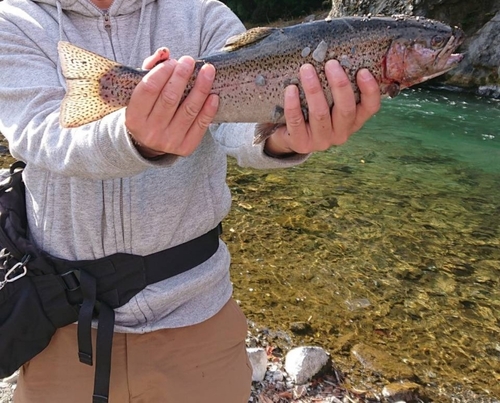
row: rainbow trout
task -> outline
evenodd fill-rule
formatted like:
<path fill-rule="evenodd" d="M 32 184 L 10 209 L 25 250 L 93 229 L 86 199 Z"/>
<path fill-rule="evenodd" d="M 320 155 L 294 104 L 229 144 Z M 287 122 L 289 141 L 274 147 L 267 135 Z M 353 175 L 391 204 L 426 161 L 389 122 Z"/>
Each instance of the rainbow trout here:
<path fill-rule="evenodd" d="M 325 62 L 334 58 L 340 62 L 350 79 L 359 103 L 359 91 L 355 79 L 357 71 L 362 68 L 368 68 L 379 84 L 382 96 L 394 97 L 403 89 L 445 73 L 462 61 L 463 55 L 453 53 L 463 41 L 464 35 L 462 31 L 439 22 L 417 17 L 396 16 L 371 18 L 351 17 L 317 21 L 283 28 L 264 27 L 251 29 L 240 35 L 230 38 L 221 52 L 207 56 L 196 62 L 195 72 L 188 85 L 184 97 L 191 91 L 197 74 L 204 63 L 211 63 L 217 70 L 212 92 L 220 97 L 219 110 L 213 122 L 259 122 L 255 142 L 263 141 L 277 125 L 284 123 L 284 88 L 292 83 L 298 86 L 304 114 L 307 119 L 307 106 L 299 78 L 300 65 L 311 63 L 318 73 L 328 102 L 332 106 L 333 102 L 324 71 Z M 67 92 L 62 104 L 60 120 L 62 126 L 67 128 L 79 126 L 91 122 L 127 105 L 135 87 L 145 75 L 147 71 L 124 66 L 66 42 L 59 42 L 59 51 L 63 74 L 67 81 Z"/>

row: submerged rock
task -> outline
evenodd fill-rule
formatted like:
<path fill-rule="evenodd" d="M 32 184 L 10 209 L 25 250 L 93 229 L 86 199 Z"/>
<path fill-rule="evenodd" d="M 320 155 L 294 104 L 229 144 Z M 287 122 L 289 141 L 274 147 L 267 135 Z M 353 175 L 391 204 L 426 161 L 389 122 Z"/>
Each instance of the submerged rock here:
<path fill-rule="evenodd" d="M 421 388 L 418 384 L 410 382 L 402 382 L 398 383 L 392 383 L 384 387 L 381 394 L 391 402 L 403 401 L 408 403 L 418 401 L 420 393 Z"/>
<path fill-rule="evenodd" d="M 379 348 L 375 348 L 361 343 L 356 345 L 352 348 L 351 353 L 363 366 L 363 367 L 383 376 L 388 379 L 393 380 L 397 380 L 410 379 L 414 378 L 414 374 L 411 368 L 399 361 L 394 357 Z"/>
<path fill-rule="evenodd" d="M 290 329 L 294 334 L 299 335 L 310 335 L 314 333 L 314 331 L 311 325 L 307 322 L 295 322 L 290 324 Z"/>

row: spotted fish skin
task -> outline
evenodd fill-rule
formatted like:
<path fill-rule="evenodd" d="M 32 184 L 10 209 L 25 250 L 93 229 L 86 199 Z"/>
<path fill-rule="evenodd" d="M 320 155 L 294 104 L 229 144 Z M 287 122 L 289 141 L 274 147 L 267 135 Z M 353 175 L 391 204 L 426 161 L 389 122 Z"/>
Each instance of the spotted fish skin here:
<path fill-rule="evenodd" d="M 303 109 L 307 114 L 307 104 L 300 84 L 299 71 L 302 64 L 309 63 L 315 67 L 330 107 L 333 102 L 324 71 L 325 62 L 333 58 L 339 60 L 350 79 L 358 102 L 361 96 L 354 77 L 361 68 L 368 68 L 379 84 L 381 95 L 395 96 L 400 90 L 437 76 L 456 66 L 462 60 L 462 55 L 452 53 L 464 40 L 462 31 L 433 20 L 399 16 L 371 18 L 352 17 L 318 21 L 282 28 L 258 28 L 229 39 L 222 52 L 208 56 L 196 62 L 195 71 L 186 89 L 185 97 L 192 88 L 198 72 L 205 63 L 213 64 L 217 71 L 211 92 L 220 96 L 219 110 L 213 122 L 253 122 L 262 124 L 261 142 L 267 135 L 265 128 L 284 122 L 283 106 L 284 90 L 288 84 L 298 85 Z M 135 87 L 147 72 L 123 66 L 62 41 L 59 48 L 63 73 L 68 83 L 68 90 L 61 109 L 61 126 L 74 127 L 96 120 L 117 109 L 126 106 Z"/>

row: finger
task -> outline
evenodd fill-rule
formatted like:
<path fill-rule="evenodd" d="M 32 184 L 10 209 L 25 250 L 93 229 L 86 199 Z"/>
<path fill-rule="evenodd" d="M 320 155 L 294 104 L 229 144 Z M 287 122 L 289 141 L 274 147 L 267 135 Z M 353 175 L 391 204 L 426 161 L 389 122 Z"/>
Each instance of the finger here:
<path fill-rule="evenodd" d="M 179 130 L 185 132 L 190 127 L 201 112 L 210 93 L 215 76 L 215 69 L 213 65 L 205 64 L 201 68 L 198 74 L 193 88 L 179 107 L 171 122 L 169 129 L 174 131 Z M 210 116 L 201 116 L 202 121 L 205 122 Z M 211 108 L 209 108 L 210 115 L 213 111 Z M 206 113 L 206 109 L 202 112 Z"/>
<path fill-rule="evenodd" d="M 126 109 L 126 124 L 130 131 L 139 133 L 141 127 L 147 119 L 158 99 L 165 85 L 172 75 L 177 64 L 177 60 L 170 59 L 152 69 L 140 82 L 133 91 L 129 104 Z"/>
<path fill-rule="evenodd" d="M 206 100 L 200 112 L 189 129 L 182 144 L 178 149 L 176 154 L 182 156 L 188 156 L 197 148 L 217 112 L 219 104 L 219 96 L 211 93 Z"/>
<path fill-rule="evenodd" d="M 356 118 L 356 101 L 352 85 L 342 66 L 335 60 L 329 60 L 325 66 L 325 70 L 328 82 L 330 86 L 334 102 L 332 113 L 332 118 L 334 134 L 333 144 L 338 145 L 343 144 L 348 138 L 353 131 L 352 129 Z"/>
<path fill-rule="evenodd" d="M 330 112 L 330 108 L 327 101 L 321 84 L 314 67 L 310 64 L 306 64 L 301 67 L 300 72 L 301 81 L 308 105 L 308 121 L 311 128 L 311 140 L 314 147 L 317 151 L 325 150 L 331 146 L 332 126 L 332 121 Z"/>
<path fill-rule="evenodd" d="M 170 124 L 178 108 L 188 82 L 193 72 L 194 66 L 194 59 L 188 56 L 184 56 L 179 59 L 170 78 L 163 88 L 158 97 L 156 102 L 151 111 L 148 120 L 153 127 L 158 131 L 164 131 Z M 164 145 L 175 148 L 185 133 L 185 131 L 177 133 L 172 131 L 168 137 L 163 139 L 167 141 Z"/>
<path fill-rule="evenodd" d="M 142 69 L 149 70 L 151 69 L 159 63 L 168 59 L 169 59 L 170 55 L 169 49 L 165 47 L 156 50 L 154 54 L 145 59 L 142 65 Z"/>
<path fill-rule="evenodd" d="M 357 75 L 357 83 L 361 93 L 361 101 L 357 106 L 357 110 L 356 119 L 354 125 L 354 131 L 359 130 L 369 118 L 379 111 L 381 104 L 381 97 L 379 85 L 371 73 L 366 69 L 361 69 Z"/>
<path fill-rule="evenodd" d="M 285 89 L 284 104 L 284 111 L 287 129 L 289 137 L 289 145 L 292 150 L 298 153 L 307 153 L 309 148 L 310 140 L 309 134 L 303 114 L 301 106 L 298 88 L 294 85 L 290 85 Z"/>

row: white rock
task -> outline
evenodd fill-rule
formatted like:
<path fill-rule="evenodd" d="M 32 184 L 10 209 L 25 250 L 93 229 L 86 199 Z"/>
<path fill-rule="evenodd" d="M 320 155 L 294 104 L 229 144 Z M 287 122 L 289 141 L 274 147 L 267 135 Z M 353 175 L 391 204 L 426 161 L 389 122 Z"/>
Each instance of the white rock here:
<path fill-rule="evenodd" d="M 12 374 L 12 375 L 8 377 L 3 379 L 2 381 L 9 384 L 13 384 L 17 383 L 17 382 L 19 375 L 19 371 L 17 371 Z"/>
<path fill-rule="evenodd" d="M 285 369 L 295 383 L 299 385 L 306 383 L 309 379 L 318 373 L 328 361 L 329 357 L 328 353 L 320 347 L 307 346 L 305 347 L 301 347 L 295 348 L 289 351 L 285 358 Z"/>
<path fill-rule="evenodd" d="M 253 373 L 252 374 L 252 380 L 260 382 L 263 381 L 266 374 L 267 366 L 267 356 L 266 351 L 262 348 L 247 348 L 247 353 L 252 366 Z"/>

